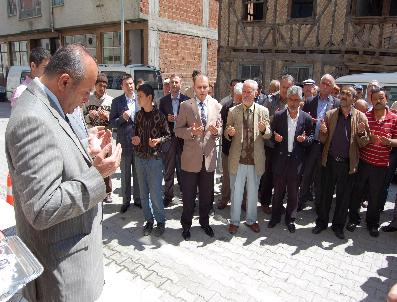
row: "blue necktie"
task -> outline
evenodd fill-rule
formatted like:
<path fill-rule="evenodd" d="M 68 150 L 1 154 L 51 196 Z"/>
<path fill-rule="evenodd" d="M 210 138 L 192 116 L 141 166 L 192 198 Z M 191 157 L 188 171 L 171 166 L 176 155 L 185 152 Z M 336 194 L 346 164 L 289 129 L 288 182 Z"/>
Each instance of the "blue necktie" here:
<path fill-rule="evenodd" d="M 207 123 L 205 114 L 204 105 L 201 101 L 200 104 L 200 108 L 201 106 L 200 113 L 201 122 L 204 128 L 205 126 L 206 128 L 206 123 Z"/>

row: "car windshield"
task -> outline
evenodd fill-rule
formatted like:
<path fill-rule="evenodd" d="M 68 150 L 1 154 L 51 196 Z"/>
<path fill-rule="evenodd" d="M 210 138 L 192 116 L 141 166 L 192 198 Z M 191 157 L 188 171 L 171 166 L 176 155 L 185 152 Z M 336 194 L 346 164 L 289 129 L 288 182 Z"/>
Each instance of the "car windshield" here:
<path fill-rule="evenodd" d="M 162 78 L 160 72 L 153 70 L 135 70 L 134 73 L 134 81 L 136 86 L 138 80 L 142 80 L 146 83 L 151 85 L 155 90 L 161 90 L 163 89 L 162 84 Z"/>
<path fill-rule="evenodd" d="M 126 73 L 121 71 L 102 71 L 107 75 L 108 81 L 108 87 L 106 88 L 110 89 L 121 90 L 122 78 Z"/>

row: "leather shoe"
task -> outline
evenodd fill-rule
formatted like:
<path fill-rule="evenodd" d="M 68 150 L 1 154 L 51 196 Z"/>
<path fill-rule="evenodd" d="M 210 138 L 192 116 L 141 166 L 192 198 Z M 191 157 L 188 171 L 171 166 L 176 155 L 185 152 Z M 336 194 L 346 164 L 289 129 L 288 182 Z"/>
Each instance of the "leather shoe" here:
<path fill-rule="evenodd" d="M 269 205 L 262 205 L 261 208 L 262 206 L 262 210 L 265 214 L 270 215 L 272 212 L 272 210 Z"/>
<path fill-rule="evenodd" d="M 381 229 L 383 232 L 396 232 L 397 230 L 397 228 L 392 226 L 390 224 L 386 226 L 382 226 Z"/>
<path fill-rule="evenodd" d="M 214 233 L 212 229 L 209 225 L 205 225 L 207 226 L 202 226 L 200 227 L 204 230 L 205 234 L 206 234 L 210 237 L 214 237 Z"/>
<path fill-rule="evenodd" d="M 182 233 L 182 236 L 186 241 L 190 239 L 191 235 L 190 233 L 190 229 L 184 229 Z"/>
<path fill-rule="evenodd" d="M 288 231 L 291 233 L 295 233 L 296 228 L 294 223 L 288 223 L 287 226 Z"/>
<path fill-rule="evenodd" d="M 278 222 L 270 220 L 268 224 L 268 228 L 274 228 L 278 223 Z"/>
<path fill-rule="evenodd" d="M 169 207 L 171 204 L 172 202 L 173 201 L 168 199 L 163 201 L 164 207 Z"/>
<path fill-rule="evenodd" d="M 379 235 L 379 231 L 377 227 L 371 227 L 370 226 L 369 231 L 370 236 L 374 237 L 378 237 Z"/>
<path fill-rule="evenodd" d="M 254 223 L 250 225 L 246 223 L 245 224 L 246 226 L 250 228 L 253 232 L 258 233 L 260 232 L 260 227 L 258 223 Z"/>
<path fill-rule="evenodd" d="M 317 225 L 312 229 L 312 233 L 314 234 L 318 234 L 322 232 L 324 229 L 325 231 L 325 228 Z"/>
<path fill-rule="evenodd" d="M 300 203 L 302 204 L 298 204 L 297 211 L 298 212 L 300 212 L 305 209 L 306 206 L 305 203 Z"/>
<path fill-rule="evenodd" d="M 336 237 L 343 240 L 344 238 L 345 240 L 345 236 L 343 230 L 344 229 L 338 228 L 334 228 L 333 231 Z"/>
<path fill-rule="evenodd" d="M 350 232 L 354 232 L 357 226 L 357 224 L 350 222 L 348 224 L 347 222 L 346 229 Z"/>
<path fill-rule="evenodd" d="M 142 205 L 140 203 L 136 203 L 134 202 L 133 204 L 134 206 L 139 208 L 142 209 Z"/>
<path fill-rule="evenodd" d="M 129 207 L 131 205 L 129 204 L 123 204 L 120 209 L 120 213 L 125 213 Z"/>
<path fill-rule="evenodd" d="M 228 231 L 229 233 L 233 235 L 237 233 L 238 229 L 238 226 L 237 226 L 233 224 L 229 224 Z"/>
<path fill-rule="evenodd" d="M 221 209 L 225 209 L 228 203 L 227 201 L 222 201 L 218 203 L 217 208 L 223 210 Z"/>

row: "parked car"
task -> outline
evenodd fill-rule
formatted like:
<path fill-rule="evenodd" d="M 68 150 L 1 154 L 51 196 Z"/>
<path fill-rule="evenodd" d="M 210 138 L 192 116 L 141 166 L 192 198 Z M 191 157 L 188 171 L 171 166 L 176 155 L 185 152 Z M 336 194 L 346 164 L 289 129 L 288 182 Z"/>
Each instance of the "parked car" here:
<path fill-rule="evenodd" d="M 27 75 L 29 75 L 30 71 L 30 67 L 28 66 L 11 66 L 8 73 L 6 91 L 7 99 L 10 100 L 13 92 L 25 79 Z"/>

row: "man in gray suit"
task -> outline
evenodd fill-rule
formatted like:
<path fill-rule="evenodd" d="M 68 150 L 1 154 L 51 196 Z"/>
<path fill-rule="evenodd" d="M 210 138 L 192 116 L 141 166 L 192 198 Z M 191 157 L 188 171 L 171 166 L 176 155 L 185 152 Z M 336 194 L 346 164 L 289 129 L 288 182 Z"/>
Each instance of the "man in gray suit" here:
<path fill-rule="evenodd" d="M 121 156 L 121 148 L 119 144 L 113 151 L 110 143 L 103 146 L 93 161 L 88 154 L 70 125 L 67 115 L 88 98 L 89 94 L 95 83 L 98 71 L 95 61 L 83 47 L 78 45 L 69 45 L 58 50 L 48 64 L 43 76 L 32 81 L 20 98 L 10 118 L 6 132 L 6 154 L 13 185 L 14 202 L 17 233 L 44 266 L 44 272 L 40 277 L 26 286 L 23 293 L 27 301 L 94 301 L 99 298 L 103 285 L 101 209 L 98 205 L 106 196 L 103 178 L 113 174 L 119 165 Z"/>

